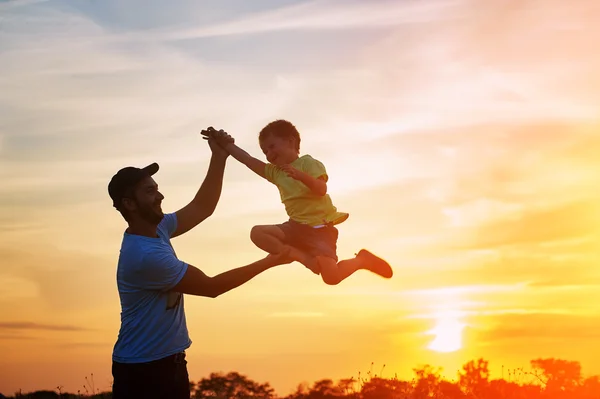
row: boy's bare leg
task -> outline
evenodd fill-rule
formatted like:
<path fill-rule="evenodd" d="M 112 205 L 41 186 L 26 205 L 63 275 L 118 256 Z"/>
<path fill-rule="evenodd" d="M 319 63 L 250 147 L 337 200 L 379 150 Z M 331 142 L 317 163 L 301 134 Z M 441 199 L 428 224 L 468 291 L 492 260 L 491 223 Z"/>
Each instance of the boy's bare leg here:
<path fill-rule="evenodd" d="M 345 260 L 336 263 L 335 259 L 323 256 L 318 256 L 317 261 L 320 267 L 322 280 L 329 285 L 336 285 L 356 271 L 360 269 L 360 262 L 355 259 Z"/>
<path fill-rule="evenodd" d="M 336 264 L 335 260 L 331 258 L 320 256 L 316 257 L 321 270 L 321 275 L 324 282 L 329 285 L 336 285 L 360 269 L 368 270 L 385 278 L 392 278 L 393 272 L 389 264 L 382 259 L 363 249 L 357 254 L 355 258 L 340 261 Z"/>
<path fill-rule="evenodd" d="M 259 225 L 252 228 L 250 234 L 251 241 L 260 249 L 271 254 L 280 254 L 284 247 L 283 241 L 285 240 L 285 234 L 278 226 L 270 225 Z"/>
<path fill-rule="evenodd" d="M 289 248 L 289 255 L 293 260 L 297 261 L 302 264 L 314 273 L 316 274 L 320 274 L 321 270 L 318 262 L 316 258 L 295 247 L 286 245 L 285 247 Z"/>
<path fill-rule="evenodd" d="M 270 225 L 259 225 L 252 228 L 250 236 L 253 243 L 261 249 L 271 254 L 280 254 L 285 248 L 289 248 L 289 256 L 294 260 L 304 265 L 316 274 L 319 274 L 319 266 L 315 258 L 292 246 L 284 244 L 285 234 L 278 226 Z"/>

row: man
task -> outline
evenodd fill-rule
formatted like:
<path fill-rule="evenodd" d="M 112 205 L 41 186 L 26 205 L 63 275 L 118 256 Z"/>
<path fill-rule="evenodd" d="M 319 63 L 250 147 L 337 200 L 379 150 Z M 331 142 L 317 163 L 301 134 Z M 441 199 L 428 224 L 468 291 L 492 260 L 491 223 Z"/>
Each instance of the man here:
<path fill-rule="evenodd" d="M 185 233 L 213 214 L 220 197 L 226 160 L 229 154 L 217 144 L 216 138 L 234 141 L 226 133 L 209 128 L 210 134 L 215 136 L 208 140 L 212 155 L 206 178 L 192 201 L 175 213 L 163 214 L 161 203 L 164 198 L 152 177 L 160 167 L 154 163 L 143 168 L 125 167 L 115 174 L 109 184 L 108 190 L 114 206 L 122 215 L 128 225 L 123 237 L 117 269 L 117 282 L 121 305 L 121 327 L 113 352 L 113 398 L 176 399 L 190 399 L 189 381 L 184 351 L 191 345 L 186 324 L 183 294 L 187 294 L 214 298 L 249 281 L 254 277 L 272 267 L 291 262 L 286 254 L 267 257 L 251 264 L 210 277 L 197 268 L 178 259 L 169 240 Z"/>

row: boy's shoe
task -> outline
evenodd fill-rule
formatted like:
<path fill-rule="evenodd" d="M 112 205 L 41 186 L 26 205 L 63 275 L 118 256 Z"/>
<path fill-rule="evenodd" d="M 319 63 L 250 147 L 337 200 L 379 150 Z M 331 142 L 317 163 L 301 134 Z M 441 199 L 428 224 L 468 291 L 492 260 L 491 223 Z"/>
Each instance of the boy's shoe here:
<path fill-rule="evenodd" d="M 356 256 L 359 258 L 363 258 L 366 266 L 364 267 L 368 270 L 385 278 L 391 278 L 393 275 L 393 271 L 389 263 L 373 254 L 367 250 L 361 249 Z"/>

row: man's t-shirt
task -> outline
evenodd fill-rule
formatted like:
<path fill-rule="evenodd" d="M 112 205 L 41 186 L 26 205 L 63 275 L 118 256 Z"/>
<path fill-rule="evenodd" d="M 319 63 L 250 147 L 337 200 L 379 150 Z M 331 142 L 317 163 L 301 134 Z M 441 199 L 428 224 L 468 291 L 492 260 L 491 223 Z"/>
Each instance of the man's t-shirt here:
<path fill-rule="evenodd" d="M 184 299 L 182 294 L 170 291 L 183 277 L 187 269 L 187 264 L 178 259 L 169 239 L 177 228 L 177 215 L 173 213 L 164 216 L 157 229 L 158 237 L 154 238 L 124 233 L 117 269 L 117 283 L 121 304 L 121 327 L 113 352 L 113 360 L 124 363 L 136 363 L 152 361 L 183 351 L 192 344 L 188 334 L 184 309 Z"/>
<path fill-rule="evenodd" d="M 329 223 L 336 224 L 341 223 L 347 219 L 349 215 L 348 213 L 338 212 L 329 195 L 320 196 L 315 194 L 303 183 L 290 177 L 282 170 L 275 165 L 268 163 L 265 167 L 265 175 L 266 179 L 276 185 L 279 189 L 281 201 L 285 206 L 288 216 L 294 221 L 312 226 L 316 226 Z M 323 164 L 309 155 L 305 155 L 298 158 L 289 165 L 295 168 L 306 173 L 315 178 L 322 178 L 327 182 L 328 176 L 325 168 Z"/>

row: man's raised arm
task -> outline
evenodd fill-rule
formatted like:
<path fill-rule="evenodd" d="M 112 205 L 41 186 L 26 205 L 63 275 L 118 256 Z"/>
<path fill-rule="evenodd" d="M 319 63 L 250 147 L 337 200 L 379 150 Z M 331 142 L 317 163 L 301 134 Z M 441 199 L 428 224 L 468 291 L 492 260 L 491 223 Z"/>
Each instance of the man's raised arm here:
<path fill-rule="evenodd" d="M 208 139 L 212 154 L 208 170 L 205 178 L 201 186 L 195 196 L 189 204 L 176 212 L 177 218 L 177 227 L 172 236 L 173 238 L 188 231 L 213 214 L 221 195 L 226 160 L 229 154 L 217 143 L 215 139 Z M 224 132 L 220 132 L 223 141 L 234 141 L 231 137 Z"/>

